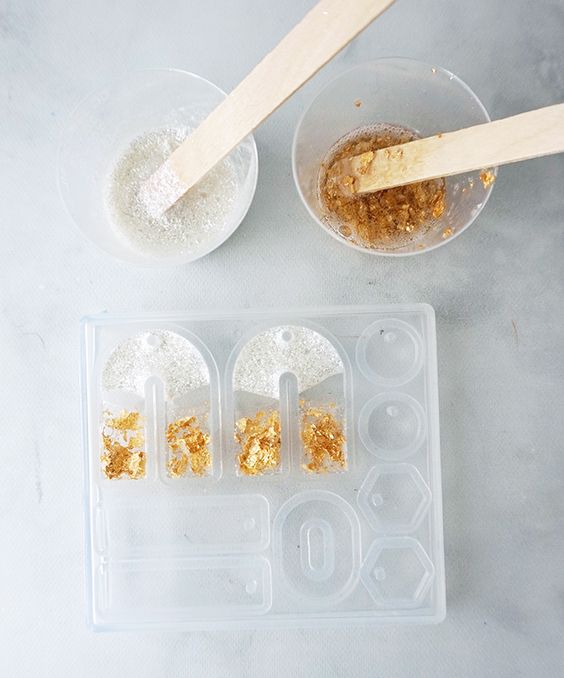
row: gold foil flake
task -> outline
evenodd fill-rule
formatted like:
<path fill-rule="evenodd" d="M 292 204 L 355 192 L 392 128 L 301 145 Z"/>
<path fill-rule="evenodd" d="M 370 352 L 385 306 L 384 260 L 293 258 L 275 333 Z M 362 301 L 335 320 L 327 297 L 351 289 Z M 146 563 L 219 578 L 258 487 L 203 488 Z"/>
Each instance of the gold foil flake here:
<path fill-rule="evenodd" d="M 373 151 L 366 151 L 359 156 L 359 163 L 358 172 L 363 175 L 366 174 L 375 155 Z"/>
<path fill-rule="evenodd" d="M 493 184 L 495 180 L 495 174 L 490 170 L 482 170 L 479 177 L 485 189 Z"/>
<path fill-rule="evenodd" d="M 138 411 L 124 411 L 116 415 L 106 411 L 103 415 L 102 434 L 101 432 L 103 451 L 100 458 L 102 463 L 102 471 L 108 479 L 127 477 L 131 479 L 138 479 L 145 476 L 146 466 L 146 454 L 144 450 L 144 444 L 143 419 Z"/>
<path fill-rule="evenodd" d="M 441 217 L 445 210 L 445 193 L 443 190 L 442 192 L 438 192 L 432 202 L 432 214 L 433 218 L 437 219 Z"/>
<path fill-rule="evenodd" d="M 106 427 L 126 432 L 127 431 L 136 431 L 140 429 L 141 416 L 139 412 L 135 411 L 128 412 L 124 410 L 119 416 L 110 416 L 108 412 L 108 417 L 105 422 Z"/>
<path fill-rule="evenodd" d="M 344 195 L 353 195 L 356 191 L 355 180 L 351 175 L 346 175 L 342 177 L 340 184 Z"/>
<path fill-rule="evenodd" d="M 321 408 L 309 407 L 303 411 L 301 436 L 305 451 L 306 461 L 302 466 L 306 471 L 314 473 L 346 469 L 345 437 L 341 425 L 336 418 L 330 411 Z"/>
<path fill-rule="evenodd" d="M 129 445 L 131 449 L 136 449 L 144 447 L 144 433 L 141 431 L 131 436 L 129 440 Z"/>
<path fill-rule="evenodd" d="M 178 419 L 167 426 L 166 437 L 171 455 L 167 464 L 169 475 L 173 477 L 183 477 L 189 468 L 194 475 L 205 476 L 211 466 L 211 454 L 209 450 L 210 435 L 201 429 L 195 416 L 190 416 Z"/>
<path fill-rule="evenodd" d="M 240 418 L 236 423 L 235 434 L 235 439 L 241 448 L 241 452 L 238 456 L 238 464 L 242 473 L 249 476 L 262 474 L 276 469 L 280 465 L 281 432 L 279 412 L 275 409 L 268 412 L 260 411 L 253 417 Z"/>

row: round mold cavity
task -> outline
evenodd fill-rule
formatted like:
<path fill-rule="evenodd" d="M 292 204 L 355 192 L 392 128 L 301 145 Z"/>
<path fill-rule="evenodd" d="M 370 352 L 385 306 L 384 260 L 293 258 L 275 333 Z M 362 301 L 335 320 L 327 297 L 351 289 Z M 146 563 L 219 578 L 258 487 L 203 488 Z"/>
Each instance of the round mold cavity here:
<path fill-rule="evenodd" d="M 381 458 L 393 460 L 402 459 L 417 451 L 423 442 L 426 434 L 425 414 L 419 402 L 409 395 L 402 393 L 385 393 L 377 396 L 367 402 L 361 410 L 359 420 L 359 433 L 364 446 L 373 454 Z"/>
<path fill-rule="evenodd" d="M 412 380 L 419 372 L 422 366 L 423 360 L 422 340 L 418 332 L 410 325 L 402 320 L 394 319 L 383 319 L 372 324 L 363 331 L 358 340 L 356 348 L 356 360 L 359 368 L 365 377 L 371 381 L 391 386 L 400 386 Z"/>
<path fill-rule="evenodd" d="M 360 563 L 360 529 L 357 514 L 350 504 L 332 492 L 318 490 L 296 494 L 282 506 L 274 520 L 273 533 L 273 546 L 276 565 L 279 570 L 280 579 L 292 596 L 311 606 L 324 606 L 333 605 L 342 600 L 351 593 L 357 581 Z"/>

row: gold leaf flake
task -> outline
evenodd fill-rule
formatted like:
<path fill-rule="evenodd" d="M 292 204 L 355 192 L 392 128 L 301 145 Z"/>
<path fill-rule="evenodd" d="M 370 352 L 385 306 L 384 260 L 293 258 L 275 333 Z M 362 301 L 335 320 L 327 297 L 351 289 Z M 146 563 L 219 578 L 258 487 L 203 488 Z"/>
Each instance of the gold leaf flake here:
<path fill-rule="evenodd" d="M 301 436 L 306 456 L 306 461 L 303 467 L 309 472 L 317 473 L 329 471 L 346 469 L 345 437 L 341 425 L 333 414 L 328 410 L 316 407 L 309 407 L 303 411 Z"/>
<path fill-rule="evenodd" d="M 211 464 L 211 454 L 209 450 L 210 435 L 203 431 L 195 416 L 188 416 L 176 420 L 167 426 L 166 437 L 171 455 L 167 464 L 169 474 L 173 477 L 183 477 L 189 468 L 194 475 L 203 476 L 207 474 Z"/>
<path fill-rule="evenodd" d="M 241 472 L 246 475 L 258 475 L 276 469 L 280 463 L 281 435 L 280 418 L 277 410 L 271 410 L 270 412 L 258 411 L 254 417 L 242 418 L 236 422 L 235 439 L 241 448 L 241 452 L 238 456 L 238 462 Z"/>

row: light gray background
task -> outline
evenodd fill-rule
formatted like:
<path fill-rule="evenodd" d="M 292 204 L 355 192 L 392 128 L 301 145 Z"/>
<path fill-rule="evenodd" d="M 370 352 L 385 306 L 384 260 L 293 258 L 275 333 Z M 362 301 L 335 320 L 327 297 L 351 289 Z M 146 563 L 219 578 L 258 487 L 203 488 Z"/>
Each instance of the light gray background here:
<path fill-rule="evenodd" d="M 549 0 L 401 0 L 257 131 L 260 169 L 256 197 L 247 217 L 233 237 L 215 253 L 185 268 L 156 272 L 138 270 L 108 259 L 76 231 L 63 210 L 56 188 L 55 153 L 65 117 L 80 98 L 123 71 L 142 66 L 174 66 L 197 72 L 229 91 L 313 4 L 313 0 L 200 0 L 136 1 L 0 0 L 0 162 L 1 278 L 0 675 L 7 678 L 55 676 L 100 677 L 255 676 L 562 676 L 564 671 L 564 378 L 563 350 L 564 156 L 502 169 L 487 209 L 467 232 L 444 248 L 415 258 L 392 260 L 372 257 L 346 249 L 310 220 L 294 189 L 290 164 L 291 137 L 301 110 L 326 80 L 353 64 L 381 56 L 411 56 L 449 68 L 474 88 L 494 118 L 564 100 L 564 1 Z M 82 457 L 79 418 L 78 359 L 78 320 L 84 314 L 108 309 L 112 311 L 429 301 L 436 308 L 438 324 L 448 619 L 438 627 L 382 628 L 328 631 L 186 633 L 94 635 L 86 628 L 82 536 Z"/>

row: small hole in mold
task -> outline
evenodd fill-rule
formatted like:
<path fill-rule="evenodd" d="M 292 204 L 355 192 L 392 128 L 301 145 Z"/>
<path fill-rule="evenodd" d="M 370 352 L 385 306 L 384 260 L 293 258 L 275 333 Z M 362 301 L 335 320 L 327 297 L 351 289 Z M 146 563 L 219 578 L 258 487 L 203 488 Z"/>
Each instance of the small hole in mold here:
<path fill-rule="evenodd" d="M 394 343 L 397 339 L 397 335 L 393 332 L 388 332 L 384 334 L 384 341 L 389 344 Z"/>
<path fill-rule="evenodd" d="M 385 572 L 384 568 L 380 567 L 374 569 L 373 573 L 374 579 L 378 580 L 376 581 L 381 581 L 385 580 L 386 576 L 386 572 Z"/>
<path fill-rule="evenodd" d="M 256 524 L 255 519 L 253 518 L 248 518 L 250 519 L 246 519 L 243 525 L 244 529 L 249 532 L 250 531 L 251 531 L 255 528 Z"/>
<path fill-rule="evenodd" d="M 152 348 L 158 347 L 161 343 L 161 339 L 158 335 L 154 334 L 149 334 L 146 339 L 146 344 Z"/>
<path fill-rule="evenodd" d="M 287 330 L 282 333 L 281 337 L 284 342 L 288 342 L 292 340 L 293 336 L 293 334 L 289 331 Z"/>
<path fill-rule="evenodd" d="M 380 507 L 383 503 L 384 502 L 383 497 L 379 494 L 377 493 L 372 496 L 372 504 L 376 507 Z"/>
<path fill-rule="evenodd" d="M 252 595 L 256 593 L 257 589 L 257 584 L 256 580 L 250 580 L 245 586 L 245 590 L 247 594 Z"/>
<path fill-rule="evenodd" d="M 393 417 L 397 417 L 399 413 L 399 409 L 397 406 L 391 405 L 386 408 L 386 412 L 388 416 Z"/>

